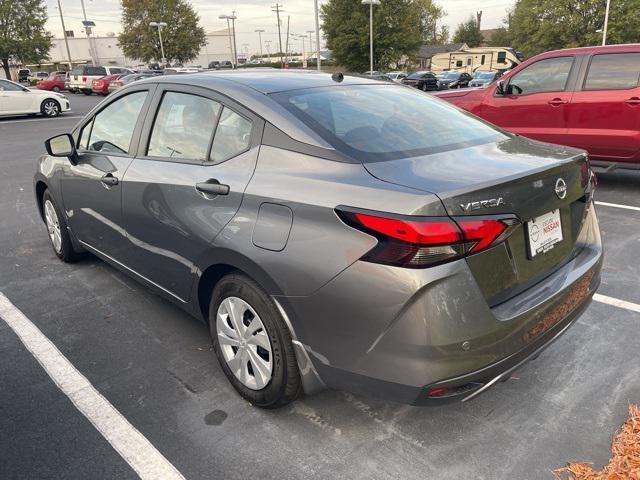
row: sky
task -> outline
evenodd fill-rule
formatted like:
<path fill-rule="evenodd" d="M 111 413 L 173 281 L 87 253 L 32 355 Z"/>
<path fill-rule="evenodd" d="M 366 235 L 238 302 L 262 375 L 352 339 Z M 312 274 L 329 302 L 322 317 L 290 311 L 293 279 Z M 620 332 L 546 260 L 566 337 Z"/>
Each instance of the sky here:
<path fill-rule="evenodd" d="M 226 21 L 218 19 L 219 14 L 230 14 L 235 10 L 237 18 L 236 23 L 237 47 L 239 53 L 247 51 L 251 54 L 259 52 L 259 38 L 256 29 L 265 29 L 261 41 L 272 40 L 270 51 L 274 52 L 278 37 L 276 15 L 270 8 L 276 3 L 263 0 L 219 0 L 215 2 L 203 0 L 191 0 L 190 2 L 200 17 L 200 21 L 207 32 L 226 28 Z M 449 26 L 452 35 L 458 24 L 479 10 L 483 10 L 482 29 L 498 27 L 506 15 L 506 10 L 514 4 L 513 0 L 440 0 L 437 3 L 444 8 L 447 13 L 443 23 Z M 88 19 L 93 20 L 96 24 L 94 32 L 101 37 L 111 32 L 118 34 L 121 30 L 120 20 L 121 8 L 119 0 L 84 0 Z M 285 10 L 281 13 L 283 44 L 286 30 L 287 16 L 290 16 L 290 32 L 308 37 L 307 30 L 314 30 L 314 0 L 279 0 Z M 82 15 L 81 0 L 60 0 L 67 30 L 74 30 L 76 36 L 82 35 Z M 63 36 L 57 0 L 46 0 L 49 18 L 47 28 L 57 37 Z M 292 49 L 302 51 L 302 40 L 294 39 Z M 309 48 L 308 39 L 305 43 L 305 50 Z M 319 0 L 320 5 L 327 0 Z"/>

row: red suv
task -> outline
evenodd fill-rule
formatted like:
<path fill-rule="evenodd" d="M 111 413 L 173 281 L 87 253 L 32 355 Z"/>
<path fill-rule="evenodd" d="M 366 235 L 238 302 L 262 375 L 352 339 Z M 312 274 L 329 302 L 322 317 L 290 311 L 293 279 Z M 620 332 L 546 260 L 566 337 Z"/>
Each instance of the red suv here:
<path fill-rule="evenodd" d="M 436 95 L 512 132 L 542 141 L 582 148 L 588 151 L 594 165 L 640 166 L 640 44 L 568 49 L 543 53 L 528 60 L 506 74 L 498 81 L 483 89 L 448 91 Z"/>

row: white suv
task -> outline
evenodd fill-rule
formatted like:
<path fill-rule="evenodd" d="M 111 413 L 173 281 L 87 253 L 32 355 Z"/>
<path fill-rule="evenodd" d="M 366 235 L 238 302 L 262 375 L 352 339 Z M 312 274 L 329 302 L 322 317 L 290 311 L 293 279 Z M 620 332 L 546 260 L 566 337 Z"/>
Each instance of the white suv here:
<path fill-rule="evenodd" d="M 112 74 L 129 74 L 134 72 L 128 68 L 120 67 L 109 67 L 89 65 L 76 67 L 70 72 L 68 90 L 73 93 L 80 91 L 87 95 L 91 95 L 92 91 L 92 81 Z"/>

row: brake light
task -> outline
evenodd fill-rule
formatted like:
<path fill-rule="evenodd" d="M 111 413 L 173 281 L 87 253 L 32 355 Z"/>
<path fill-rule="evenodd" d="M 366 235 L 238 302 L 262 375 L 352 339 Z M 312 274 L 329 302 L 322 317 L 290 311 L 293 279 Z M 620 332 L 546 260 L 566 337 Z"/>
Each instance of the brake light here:
<path fill-rule="evenodd" d="M 366 213 L 338 210 L 338 214 L 348 225 L 378 238 L 378 244 L 361 259 L 365 261 L 412 268 L 421 268 L 448 262 L 493 247 L 506 239 L 518 223 L 514 217 L 503 218 L 491 217 L 458 217 L 453 219 L 448 217 L 415 217 L 380 214 L 373 215 Z"/>
<path fill-rule="evenodd" d="M 508 226 L 503 220 L 493 219 L 470 220 L 458 217 L 457 222 L 463 232 L 464 239 L 467 244 L 467 248 L 468 253 L 475 253 L 496 244 L 501 235 L 507 230 Z"/>
<path fill-rule="evenodd" d="M 87 77 L 85 76 L 82 77 L 82 82 L 85 83 L 86 83 L 87 79 Z"/>

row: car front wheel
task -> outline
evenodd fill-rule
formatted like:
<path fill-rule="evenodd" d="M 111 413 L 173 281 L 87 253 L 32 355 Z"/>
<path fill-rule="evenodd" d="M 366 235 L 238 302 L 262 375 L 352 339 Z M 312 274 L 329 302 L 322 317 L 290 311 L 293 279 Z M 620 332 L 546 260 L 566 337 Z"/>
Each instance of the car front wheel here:
<path fill-rule="evenodd" d="M 230 382 L 242 397 L 254 405 L 265 408 L 278 408 L 295 400 L 301 392 L 301 381 L 292 344 L 291 334 L 272 300 L 256 282 L 239 273 L 233 273 L 224 277 L 214 288 L 209 313 L 209 324 L 215 352 L 223 371 Z"/>
<path fill-rule="evenodd" d="M 56 100 L 50 99 L 46 99 L 41 106 L 41 113 L 48 117 L 57 117 L 60 113 L 61 110 L 60 105 Z"/>
<path fill-rule="evenodd" d="M 92 94 L 92 90 L 90 89 L 83 89 L 82 91 L 85 95 L 90 96 Z"/>
<path fill-rule="evenodd" d="M 60 92 L 60 88 L 58 86 L 54 86 L 52 89 L 53 91 L 57 93 Z"/>

